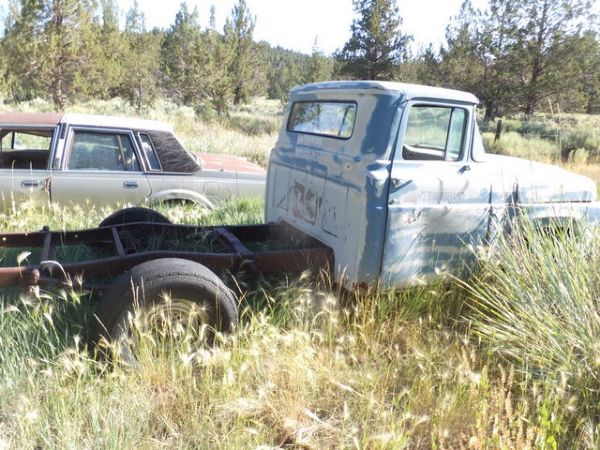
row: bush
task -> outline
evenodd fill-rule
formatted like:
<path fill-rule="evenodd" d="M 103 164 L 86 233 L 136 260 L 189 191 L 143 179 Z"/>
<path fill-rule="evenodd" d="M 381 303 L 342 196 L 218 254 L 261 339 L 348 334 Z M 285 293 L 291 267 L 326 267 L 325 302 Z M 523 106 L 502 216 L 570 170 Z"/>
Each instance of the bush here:
<path fill-rule="evenodd" d="M 523 126 L 523 122 L 521 120 L 513 119 L 502 119 L 503 129 L 503 131 L 508 132 L 519 132 Z"/>
<path fill-rule="evenodd" d="M 520 234 L 500 241 L 475 285 L 471 286 L 474 329 L 481 340 L 489 345 L 492 352 L 514 363 L 526 378 L 551 380 L 565 387 L 578 403 L 578 413 L 586 412 L 595 415 L 599 413 L 600 373 L 600 360 L 598 356 L 600 336 L 600 273 L 594 269 L 600 262 L 600 232 L 581 227 L 574 239 L 576 227 L 570 226 L 571 232 L 555 230 L 549 233 L 540 232 L 530 224 L 519 229 Z"/>
<path fill-rule="evenodd" d="M 494 133 L 483 133 L 484 146 L 487 152 L 492 153 L 514 156 L 537 160 L 556 160 L 559 152 L 558 149 L 553 143 L 538 137 L 523 136 L 515 132 L 507 132 L 502 134 L 498 141 L 494 141 Z"/>
<path fill-rule="evenodd" d="M 580 125 L 573 129 L 566 132 L 561 135 L 561 154 L 563 161 L 567 161 L 576 150 L 587 150 L 588 160 L 597 160 L 600 155 L 600 133 L 590 125 Z"/>
<path fill-rule="evenodd" d="M 546 139 L 551 140 L 555 140 L 559 133 L 559 128 L 557 124 L 553 122 L 549 121 L 540 122 L 540 121 L 530 122 L 523 122 L 521 126 L 517 131 L 522 135 L 532 135 Z"/>

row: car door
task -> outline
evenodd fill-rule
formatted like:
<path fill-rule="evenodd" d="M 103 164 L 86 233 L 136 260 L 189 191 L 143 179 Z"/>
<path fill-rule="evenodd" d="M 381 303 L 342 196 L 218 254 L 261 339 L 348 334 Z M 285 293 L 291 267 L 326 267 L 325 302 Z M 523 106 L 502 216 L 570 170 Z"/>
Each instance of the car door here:
<path fill-rule="evenodd" d="M 42 128 L 38 129 L 13 127 L 15 128 L 0 130 L 0 209 L 5 210 L 26 203 L 38 206 L 47 204 L 49 199 L 49 189 L 50 172 L 48 168 L 48 162 L 50 158 L 52 143 L 55 133 L 54 128 Z"/>
<path fill-rule="evenodd" d="M 403 114 L 397 146 L 391 172 L 391 178 L 388 201 L 388 218 L 382 267 L 382 280 L 394 284 L 411 284 L 444 273 L 462 274 L 471 264 L 477 247 L 484 242 L 488 232 L 490 212 L 491 181 L 488 173 L 477 163 L 469 159 L 475 112 L 473 105 L 423 102 L 409 102 Z"/>
<path fill-rule="evenodd" d="M 141 166 L 133 133 L 129 131 L 94 128 L 70 127 L 68 131 L 66 148 L 59 169 L 54 171 L 51 183 L 51 197 L 53 202 L 65 204 L 73 203 L 78 204 L 90 203 L 98 205 L 121 206 L 125 204 L 139 204 L 150 195 L 150 187 Z"/>

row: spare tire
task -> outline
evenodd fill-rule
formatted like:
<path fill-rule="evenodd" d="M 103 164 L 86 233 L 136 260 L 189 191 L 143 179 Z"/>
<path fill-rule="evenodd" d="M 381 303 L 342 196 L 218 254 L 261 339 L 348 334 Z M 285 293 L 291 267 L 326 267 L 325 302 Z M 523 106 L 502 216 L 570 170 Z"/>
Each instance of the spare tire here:
<path fill-rule="evenodd" d="M 99 225 L 99 227 L 119 225 L 136 222 L 150 222 L 160 224 L 171 224 L 170 220 L 162 214 L 152 209 L 141 207 L 130 207 L 116 211 L 102 220 Z"/>
<path fill-rule="evenodd" d="M 105 296 L 101 299 L 96 308 L 97 325 L 94 335 L 95 341 L 99 342 L 103 338 L 115 343 L 121 358 L 128 363 L 136 363 L 135 352 L 132 348 L 132 336 L 136 331 L 132 325 L 132 317 L 136 318 L 135 324 L 151 334 L 154 328 L 182 326 L 183 328 L 191 327 L 210 345 L 217 333 L 230 333 L 238 324 L 238 311 L 236 298 L 231 290 L 227 288 L 220 278 L 206 267 L 194 261 L 176 258 L 163 258 L 145 262 L 136 266 L 118 278 Z"/>

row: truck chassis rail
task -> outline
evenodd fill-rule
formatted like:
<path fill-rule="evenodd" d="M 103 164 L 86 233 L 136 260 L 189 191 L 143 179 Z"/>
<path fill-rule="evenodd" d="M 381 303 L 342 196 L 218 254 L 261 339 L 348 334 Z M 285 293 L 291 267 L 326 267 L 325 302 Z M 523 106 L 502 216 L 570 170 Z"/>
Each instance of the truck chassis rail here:
<path fill-rule="evenodd" d="M 74 278 L 85 280 L 84 287 L 102 290 L 108 286 L 93 280 L 104 277 L 114 277 L 144 262 L 161 258 L 181 258 L 198 262 L 218 274 L 228 271 L 242 271 L 266 273 L 289 272 L 332 267 L 333 251 L 317 240 L 286 224 L 271 224 L 232 226 L 198 226 L 163 224 L 148 222 L 135 222 L 91 229 L 71 231 L 50 231 L 46 227 L 40 232 L 0 234 L 0 249 L 19 248 L 41 251 L 38 262 L 0 268 L 0 287 L 64 286 L 70 284 Z M 57 251 L 62 246 L 83 246 L 105 253 L 103 257 L 71 261 L 57 259 Z M 202 241 L 209 241 L 218 248 L 203 251 L 187 248 L 189 243 L 193 247 Z M 159 240 L 165 245 L 152 247 L 155 240 Z"/>

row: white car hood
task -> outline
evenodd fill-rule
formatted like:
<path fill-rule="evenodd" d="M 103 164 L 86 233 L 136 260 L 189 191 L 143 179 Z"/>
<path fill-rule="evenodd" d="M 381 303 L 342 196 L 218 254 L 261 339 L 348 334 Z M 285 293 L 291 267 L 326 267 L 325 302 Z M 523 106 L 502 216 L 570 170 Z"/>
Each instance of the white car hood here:
<path fill-rule="evenodd" d="M 574 202 L 587 202 L 595 200 L 597 194 L 596 183 L 587 177 L 573 173 L 559 167 L 514 157 L 486 154 L 486 161 L 501 168 L 504 179 L 513 178 L 520 203 Z"/>

